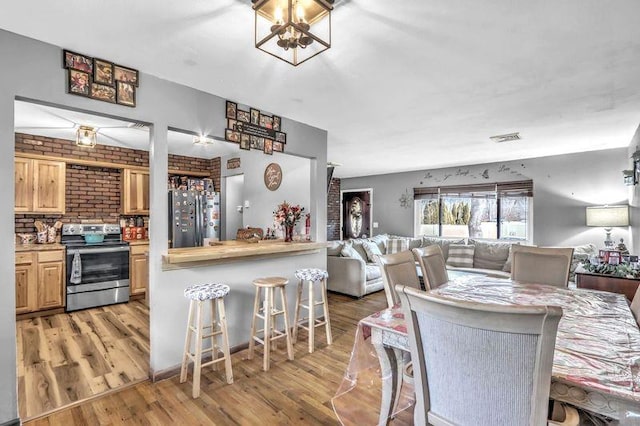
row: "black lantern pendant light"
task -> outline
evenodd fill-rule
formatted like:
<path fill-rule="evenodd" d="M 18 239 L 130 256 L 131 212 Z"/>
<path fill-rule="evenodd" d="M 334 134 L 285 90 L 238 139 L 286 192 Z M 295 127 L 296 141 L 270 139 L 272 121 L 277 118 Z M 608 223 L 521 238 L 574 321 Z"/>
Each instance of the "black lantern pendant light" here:
<path fill-rule="evenodd" d="M 333 0 L 252 0 L 255 13 L 255 47 L 295 66 L 317 55 L 330 48 L 331 44 L 331 15 Z"/>

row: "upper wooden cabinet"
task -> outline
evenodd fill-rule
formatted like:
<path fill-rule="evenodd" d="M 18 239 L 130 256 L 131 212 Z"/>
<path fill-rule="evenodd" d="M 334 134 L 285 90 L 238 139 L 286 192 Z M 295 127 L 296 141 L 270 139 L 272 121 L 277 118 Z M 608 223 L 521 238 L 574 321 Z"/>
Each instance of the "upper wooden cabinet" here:
<path fill-rule="evenodd" d="M 122 213 L 126 215 L 138 214 L 145 215 L 149 215 L 149 172 L 129 169 L 123 169 L 123 179 L 121 200 L 122 202 Z"/>
<path fill-rule="evenodd" d="M 65 213 L 65 183 L 66 163 L 61 161 L 40 160 L 16 157 L 14 162 L 15 166 L 15 211 L 22 213 Z"/>

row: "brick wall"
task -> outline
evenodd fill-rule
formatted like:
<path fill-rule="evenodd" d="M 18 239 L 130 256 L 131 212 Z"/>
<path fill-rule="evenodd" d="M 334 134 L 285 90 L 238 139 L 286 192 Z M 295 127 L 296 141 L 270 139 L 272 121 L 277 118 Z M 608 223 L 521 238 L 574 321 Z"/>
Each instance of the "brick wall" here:
<path fill-rule="evenodd" d="M 328 192 L 327 205 L 327 239 L 328 241 L 340 239 L 340 179 L 336 178 L 332 178 Z"/>
<path fill-rule="evenodd" d="M 66 215 L 53 215 L 15 214 L 15 233 L 35 233 L 34 221 L 38 220 L 51 225 L 58 220 L 67 223 L 78 222 L 85 219 L 99 219 L 105 222 L 117 222 L 121 215 L 121 169 L 84 166 L 67 164 L 66 173 Z M 148 167 L 149 157 L 147 151 L 101 145 L 91 148 L 77 147 L 74 141 L 15 133 L 15 152 L 118 163 L 135 166 Z M 205 159 L 174 155 L 169 155 L 169 168 L 178 170 L 210 172 L 210 176 L 214 181 L 216 190 L 220 189 L 220 158 Z"/>

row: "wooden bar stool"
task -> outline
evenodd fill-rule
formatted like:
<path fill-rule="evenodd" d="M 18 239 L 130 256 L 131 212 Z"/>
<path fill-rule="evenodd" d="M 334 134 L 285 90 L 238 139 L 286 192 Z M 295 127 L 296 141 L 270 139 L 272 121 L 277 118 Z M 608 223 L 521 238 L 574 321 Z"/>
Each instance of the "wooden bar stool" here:
<path fill-rule="evenodd" d="M 184 383 L 187 378 L 188 360 L 192 360 L 194 365 L 193 370 L 193 384 L 192 397 L 197 398 L 200 394 L 200 386 L 201 368 L 218 363 L 224 361 L 227 384 L 233 383 L 233 377 L 229 346 L 226 317 L 223 298 L 229 291 L 229 286 L 222 284 L 202 284 L 188 287 L 184 292 L 185 297 L 190 298 L 190 303 L 186 337 L 181 368 L 180 383 Z M 204 326 L 203 304 L 209 302 L 211 309 L 211 320 L 210 325 Z M 202 346 L 202 340 L 211 337 L 211 347 L 203 351 Z M 211 352 L 213 360 L 202 363 L 202 353 Z M 223 357 L 218 358 L 219 346 L 217 340 L 218 335 L 221 339 Z M 195 337 L 195 352 L 191 353 L 191 345 L 192 337 Z M 207 329 L 208 333 L 204 334 Z"/>
<path fill-rule="evenodd" d="M 308 268 L 306 269 L 300 269 L 295 272 L 295 276 L 299 279 L 295 310 L 293 336 L 294 344 L 297 340 L 298 330 L 299 327 L 308 331 L 308 337 L 309 353 L 313 353 L 314 349 L 315 328 L 319 326 L 325 325 L 326 336 L 328 345 L 332 345 L 332 338 L 329 313 L 328 310 L 326 282 L 329 274 L 324 270 L 316 268 Z M 319 319 L 315 318 L 315 306 L 323 305 L 323 311 L 324 319 Z M 319 283 L 321 292 L 321 301 L 315 301 L 314 292 L 315 283 Z M 306 319 L 300 318 L 300 307 L 307 309 L 308 313 L 307 326 L 302 325 Z M 309 282 L 308 289 L 308 298 L 304 300 L 302 298 L 303 288 L 305 282 Z"/>
<path fill-rule="evenodd" d="M 254 280 L 253 283 L 256 289 L 254 303 L 254 309 L 251 327 L 251 334 L 249 344 L 248 359 L 252 359 L 253 355 L 255 342 L 262 344 L 264 348 L 263 367 L 263 371 L 268 371 L 270 366 L 270 361 L 271 343 L 281 338 L 285 338 L 289 361 L 294 359 L 293 349 L 289 324 L 285 291 L 285 287 L 288 283 L 288 279 L 281 277 L 267 277 Z M 276 323 L 278 315 L 283 315 L 284 321 L 284 332 L 277 330 Z M 275 290 L 279 289 L 282 307 L 278 311 L 275 301 Z M 256 329 L 256 323 L 258 317 L 263 320 L 264 328 L 259 330 Z M 262 295 L 262 289 L 266 290 L 263 299 Z M 263 339 L 258 337 L 258 333 L 262 333 Z M 261 305 L 263 305 L 261 314 Z"/>

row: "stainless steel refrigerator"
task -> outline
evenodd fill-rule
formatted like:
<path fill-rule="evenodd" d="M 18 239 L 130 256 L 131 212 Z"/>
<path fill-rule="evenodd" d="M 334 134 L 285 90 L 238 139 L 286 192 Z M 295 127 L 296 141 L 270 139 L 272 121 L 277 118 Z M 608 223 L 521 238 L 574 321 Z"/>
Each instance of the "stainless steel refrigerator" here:
<path fill-rule="evenodd" d="M 170 247 L 175 248 L 204 246 L 205 238 L 214 239 L 218 239 L 219 225 L 214 227 L 211 220 L 213 205 L 211 201 L 218 197 L 216 193 L 207 191 L 185 190 L 173 189 L 168 191 L 169 201 L 169 231 Z"/>

